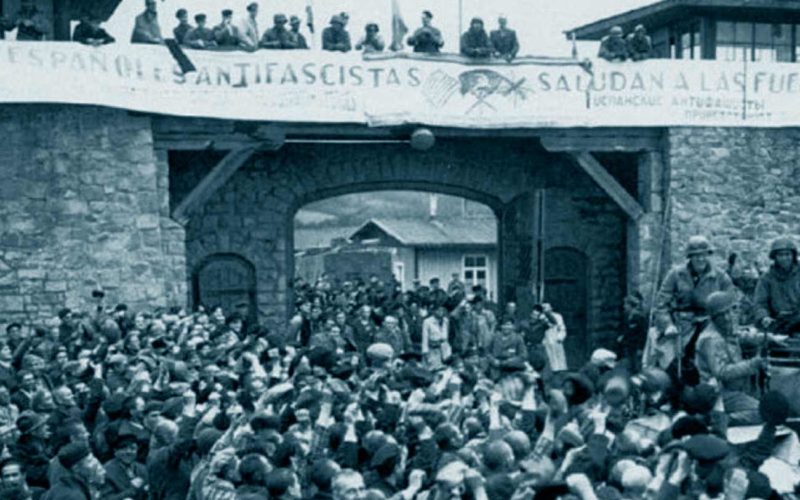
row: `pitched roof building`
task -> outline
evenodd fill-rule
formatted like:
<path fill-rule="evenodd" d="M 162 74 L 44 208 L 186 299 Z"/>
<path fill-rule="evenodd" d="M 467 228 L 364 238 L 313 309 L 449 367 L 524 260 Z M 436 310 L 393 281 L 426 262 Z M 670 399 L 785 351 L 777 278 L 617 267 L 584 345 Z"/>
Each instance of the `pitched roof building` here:
<path fill-rule="evenodd" d="M 611 27 L 620 25 L 627 34 L 640 24 L 646 27 L 652 39 L 655 57 L 678 59 L 716 59 L 730 61 L 763 61 L 792 62 L 797 61 L 797 48 L 800 37 L 800 2 L 781 0 L 663 0 L 648 5 L 589 23 L 567 31 L 568 36 L 574 36 L 578 40 L 599 40 L 608 33 Z"/>

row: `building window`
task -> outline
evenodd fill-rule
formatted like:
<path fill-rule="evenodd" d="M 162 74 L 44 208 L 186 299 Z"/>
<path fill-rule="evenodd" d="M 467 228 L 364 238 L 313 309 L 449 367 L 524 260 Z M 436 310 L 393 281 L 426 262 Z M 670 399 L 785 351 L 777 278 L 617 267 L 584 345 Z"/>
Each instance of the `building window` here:
<path fill-rule="evenodd" d="M 463 280 L 467 286 L 482 285 L 485 290 L 489 291 L 489 275 L 488 258 L 484 255 L 464 255 L 463 276 Z"/>
<path fill-rule="evenodd" d="M 400 283 L 401 287 L 401 291 L 405 291 L 405 267 L 403 262 L 393 262 L 393 274 L 395 279 Z"/>
<path fill-rule="evenodd" d="M 680 59 L 701 59 L 701 44 L 700 27 L 699 23 L 695 23 L 678 29 L 675 39 L 679 40 L 679 45 L 672 48 L 673 57 Z"/>
<path fill-rule="evenodd" d="M 768 62 L 790 62 L 794 60 L 793 47 L 793 33 L 794 26 L 790 24 L 780 24 L 721 21 L 717 24 L 716 46 L 717 59 L 727 61 L 742 61 L 746 60 Z"/>

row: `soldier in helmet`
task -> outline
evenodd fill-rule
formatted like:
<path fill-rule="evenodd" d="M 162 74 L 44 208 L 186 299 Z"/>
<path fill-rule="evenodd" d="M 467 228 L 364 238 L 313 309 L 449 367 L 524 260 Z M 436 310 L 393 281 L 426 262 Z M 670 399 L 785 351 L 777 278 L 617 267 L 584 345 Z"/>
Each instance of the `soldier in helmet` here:
<path fill-rule="evenodd" d="M 651 39 L 644 26 L 640 24 L 635 27 L 634 32 L 628 35 L 626 39 L 626 43 L 628 52 L 628 57 L 634 61 L 640 61 L 650 58 L 652 49 L 652 44 Z"/>
<path fill-rule="evenodd" d="M 284 14 L 279 13 L 274 15 L 273 20 L 274 25 L 265 32 L 260 42 L 260 47 L 270 49 L 292 49 L 296 48 L 296 42 L 295 38 L 292 34 L 286 27 L 288 20 Z"/>
<path fill-rule="evenodd" d="M 686 250 L 687 263 L 678 265 L 668 272 L 658 293 L 655 306 L 655 322 L 667 346 L 676 346 L 673 353 L 667 355 L 668 358 L 687 356 L 692 359 L 693 339 L 708 318 L 706 306 L 709 295 L 715 292 L 732 290 L 733 284 L 728 275 L 711 264 L 708 257 L 714 253 L 709 242 L 704 236 L 694 236 L 689 239 Z M 666 359 L 665 365 L 670 363 L 673 359 Z"/>
<path fill-rule="evenodd" d="M 736 305 L 736 294 L 729 292 L 714 292 L 707 297 L 706 311 L 711 319 L 699 336 L 696 345 L 695 361 L 700 377 L 700 382 L 719 385 L 725 412 L 729 416 L 731 425 L 752 425 L 760 423 L 759 409 L 759 401 L 745 392 L 753 375 L 757 374 L 767 366 L 766 360 L 759 356 L 744 361 L 738 339 L 734 332 L 734 318 L 733 311 Z"/>
<path fill-rule="evenodd" d="M 628 48 L 624 37 L 622 28 L 618 26 L 614 26 L 610 30 L 608 35 L 602 38 L 598 54 L 598 57 L 614 62 L 615 61 L 625 61 L 628 56 Z"/>
<path fill-rule="evenodd" d="M 759 279 L 755 294 L 756 310 L 755 315 L 757 324 L 766 330 L 789 335 L 800 333 L 800 268 L 797 257 L 798 252 L 795 244 L 788 236 L 775 239 L 771 245 L 769 257 L 773 260 L 773 264 L 767 273 Z"/>

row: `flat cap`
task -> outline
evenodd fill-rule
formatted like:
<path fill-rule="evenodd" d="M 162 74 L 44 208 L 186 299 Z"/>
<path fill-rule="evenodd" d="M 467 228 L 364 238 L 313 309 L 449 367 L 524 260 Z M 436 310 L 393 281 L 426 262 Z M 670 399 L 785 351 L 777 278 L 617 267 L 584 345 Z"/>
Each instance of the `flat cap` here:
<path fill-rule="evenodd" d="M 85 458 L 90 455 L 91 452 L 87 444 L 83 443 L 69 443 L 61 448 L 58 454 L 58 460 L 66 469 L 70 469 L 75 465 Z"/>
<path fill-rule="evenodd" d="M 725 441 L 715 436 L 708 434 L 702 434 L 693 436 L 687 440 L 683 447 L 690 457 L 700 462 L 711 463 L 720 461 L 727 456 L 730 451 L 730 445 Z"/>
<path fill-rule="evenodd" d="M 289 489 L 294 484 L 294 475 L 291 470 L 284 468 L 279 468 L 270 471 L 266 478 L 266 484 L 267 488 L 271 494 L 282 493 Z"/>
<path fill-rule="evenodd" d="M 402 453 L 399 446 L 393 443 L 385 443 L 378 449 L 371 459 L 370 466 L 374 468 L 380 467 L 392 462 L 396 463 Z"/>
<path fill-rule="evenodd" d="M 394 356 L 394 350 L 391 345 L 384 343 L 373 343 L 367 350 L 367 356 L 371 359 L 379 361 L 386 361 L 392 359 Z"/>
<path fill-rule="evenodd" d="M 201 431 L 196 437 L 195 441 L 197 448 L 201 455 L 205 456 L 209 453 L 214 445 L 224 433 L 214 428 L 208 428 Z"/>
<path fill-rule="evenodd" d="M 108 359 L 108 364 L 111 365 L 118 365 L 123 364 L 128 361 L 126 360 L 128 359 L 126 355 L 119 353 L 118 353 L 111 355 Z"/>
<path fill-rule="evenodd" d="M 593 364 L 606 366 L 612 369 L 615 365 L 617 360 L 617 355 L 613 352 L 607 349 L 600 348 L 595 350 L 592 354 L 590 359 Z"/>
<path fill-rule="evenodd" d="M 23 412 L 17 419 L 16 424 L 21 434 L 27 434 L 46 423 L 46 419 L 41 415 L 30 410 L 28 410 Z"/>

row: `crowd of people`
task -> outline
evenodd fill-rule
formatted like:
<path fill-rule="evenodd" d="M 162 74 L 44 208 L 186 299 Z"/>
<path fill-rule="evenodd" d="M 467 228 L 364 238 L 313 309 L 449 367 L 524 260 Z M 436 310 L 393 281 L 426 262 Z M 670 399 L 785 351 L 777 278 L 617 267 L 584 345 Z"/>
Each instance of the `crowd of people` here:
<path fill-rule="evenodd" d="M 207 16 L 203 12 L 194 16 L 195 26 L 190 25 L 187 9 L 179 9 L 176 13 L 178 24 L 172 31 L 174 38 L 179 44 L 196 49 L 221 49 L 254 51 L 260 49 L 290 50 L 310 48 L 306 38 L 301 32 L 301 21 L 299 16 L 293 15 L 289 17 L 282 13 L 274 13 L 272 26 L 263 32 L 258 23 L 259 3 L 253 2 L 247 6 L 247 14 L 238 22 L 233 21 L 233 10 L 227 9 L 222 11 L 221 22 L 213 28 L 206 28 Z M 460 41 L 460 53 L 466 57 L 481 58 L 495 57 L 510 60 L 517 56 L 519 45 L 515 31 L 509 28 L 506 17 L 499 17 L 497 29 L 487 34 L 482 19 L 474 17 L 468 31 L 463 34 Z M 387 47 L 377 23 L 366 23 L 363 34 L 354 45 L 348 30 L 349 15 L 344 11 L 330 18 L 329 26 L 322 31 L 322 50 L 347 53 L 353 49 L 367 53 L 383 52 Z M 422 26 L 406 39 L 406 44 L 418 53 L 438 54 L 445 44 L 440 30 L 433 26 L 433 13 L 426 9 L 422 14 Z M 135 43 L 159 44 L 164 42 L 159 24 L 155 0 L 146 0 L 146 11 L 137 17 L 131 41 Z M 311 34 L 314 28 L 310 13 L 307 13 L 307 28 Z M 389 48 L 395 51 L 403 49 L 399 44 L 392 44 Z"/>
<path fill-rule="evenodd" d="M 311 48 L 308 40 L 302 32 L 302 20 L 296 15 L 274 14 L 272 26 L 263 31 L 259 25 L 259 3 L 251 2 L 241 19 L 234 20 L 234 12 L 230 9 L 222 10 L 219 23 L 210 27 L 207 13 L 194 13 L 192 24 L 188 10 L 181 7 L 175 14 L 177 24 L 172 30 L 172 37 L 178 44 L 188 48 L 203 50 L 238 50 L 253 51 L 261 49 L 287 50 Z M 488 33 L 481 18 L 473 18 L 467 31 L 461 35 L 458 50 L 461 55 L 471 58 L 492 58 L 510 61 L 517 57 L 520 47 L 516 32 L 508 26 L 508 19 L 501 15 L 496 29 Z M 380 33 L 380 26 L 376 23 L 367 23 L 362 34 L 353 45 L 348 28 L 349 15 L 344 11 L 330 18 L 329 25 L 322 32 L 322 50 L 346 53 L 354 49 L 366 53 L 382 52 L 386 49 L 398 51 L 403 49 L 403 40 L 387 45 Z M 642 60 L 650 57 L 652 48 L 650 39 L 642 25 L 638 27 L 625 39 L 621 28 L 616 27 L 602 40 L 599 56 L 610 61 Z M 0 18 L 0 38 L 8 31 L 17 29 L 17 39 L 29 41 L 44 40 L 51 29 L 50 22 L 36 6 L 34 0 L 22 0 L 20 9 L 15 16 Z M 445 44 L 441 31 L 433 25 L 433 13 L 426 9 L 421 16 L 421 26 L 405 39 L 405 44 L 417 53 L 439 54 Z M 145 0 L 145 9 L 135 20 L 131 42 L 139 44 L 164 44 L 165 40 L 160 23 L 156 0 Z M 88 13 L 74 29 L 73 40 L 80 43 L 97 46 L 113 43 L 116 39 L 101 27 L 101 20 Z M 314 26 L 310 9 L 306 14 L 306 28 L 310 37 L 313 33 Z"/>
<path fill-rule="evenodd" d="M 513 302 L 498 308 L 479 285 L 468 289 L 456 276 L 445 288 L 436 280 L 403 293 L 398 284 L 373 277 L 366 281 L 293 283 L 297 311 L 282 331 L 269 331 L 244 314 L 212 306 L 191 313 L 178 309 L 132 312 L 123 304 L 108 308 L 101 290 L 92 294 L 98 305 L 87 313 L 62 309 L 52 321 L 38 326 L 7 323 L 0 339 L 0 498 L 61 500 L 128 499 L 233 500 L 256 499 L 557 499 L 777 498 L 793 494 L 795 481 L 784 471 L 777 475 L 763 466 L 779 459 L 796 472 L 798 455 L 781 455 L 797 438 L 784 426 L 791 408 L 783 394 L 764 389 L 757 400 L 745 387 L 765 365 L 763 357 L 742 358 L 735 326 L 736 280 L 710 263 L 711 246 L 702 236 L 689 240 L 686 260 L 665 277 L 654 310 L 655 324 L 663 337 L 681 339 L 683 372 L 634 361 L 649 323 L 639 295 L 627 298 L 619 352 L 598 347 L 583 366 L 567 366 L 563 351 L 564 321 L 545 303 L 522 315 Z M 755 288 L 752 316 L 771 341 L 784 342 L 800 325 L 800 270 L 793 241 L 779 238 L 769 251 L 774 263 Z M 761 426 L 746 445 L 729 441 L 729 431 L 744 423 Z"/>

